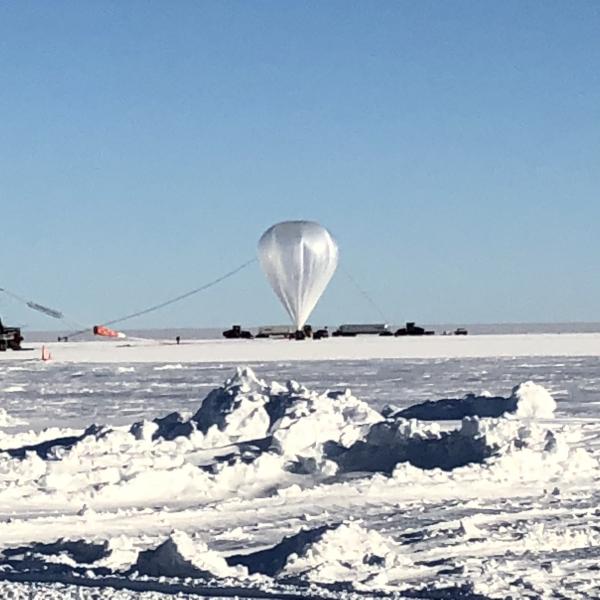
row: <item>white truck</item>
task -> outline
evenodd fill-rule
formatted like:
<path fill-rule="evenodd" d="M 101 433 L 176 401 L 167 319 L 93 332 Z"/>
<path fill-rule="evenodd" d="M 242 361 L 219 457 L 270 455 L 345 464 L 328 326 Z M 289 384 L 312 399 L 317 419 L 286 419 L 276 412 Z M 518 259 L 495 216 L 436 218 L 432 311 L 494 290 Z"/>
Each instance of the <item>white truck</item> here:
<path fill-rule="evenodd" d="M 351 337 L 358 335 L 363 335 L 367 334 L 385 336 L 393 335 L 393 333 L 390 329 L 388 324 L 382 323 L 376 324 L 344 324 L 339 326 L 337 330 L 332 333 L 332 335 L 337 337 L 342 336 Z"/>
<path fill-rule="evenodd" d="M 282 337 L 288 338 L 294 333 L 294 328 L 290 326 L 286 325 L 276 325 L 274 326 L 263 326 L 259 327 L 257 335 L 254 337 L 259 338 Z"/>

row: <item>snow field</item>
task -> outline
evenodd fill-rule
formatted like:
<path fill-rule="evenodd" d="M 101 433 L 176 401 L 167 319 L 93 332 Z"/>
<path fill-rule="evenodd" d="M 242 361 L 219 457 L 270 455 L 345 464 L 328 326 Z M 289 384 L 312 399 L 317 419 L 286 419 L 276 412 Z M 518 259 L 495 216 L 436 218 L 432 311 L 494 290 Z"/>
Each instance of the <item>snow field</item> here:
<path fill-rule="evenodd" d="M 279 597 L 319 593 L 326 597 L 372 593 L 448 597 L 475 593 L 487 598 L 522 597 L 548 597 L 565 592 L 567 583 L 581 599 L 598 587 L 588 556 L 600 547 L 593 509 L 598 468 L 596 447 L 585 443 L 590 435 L 575 421 L 556 417 L 557 403 L 544 387 L 529 380 L 515 387 L 509 397 L 476 394 L 379 412 L 348 390 L 316 392 L 292 380 L 285 384 L 264 382 L 251 368 L 241 368 L 207 395 L 195 409 L 118 426 L 20 431 L 15 422 L 3 431 L 0 458 L 0 541 L 2 552 L 0 578 L 25 577 L 34 583 L 42 572 L 46 581 L 103 586 L 114 580 L 150 592 L 158 582 L 168 591 L 235 590 L 246 597 L 275 590 Z M 135 374 L 130 366 L 111 371 L 93 369 L 107 382 Z M 160 374 L 187 370 L 168 364 L 156 369 Z M 448 410 L 463 417 L 458 421 L 447 421 Z M 403 417 L 416 412 L 427 420 Z M 565 519 L 572 510 L 582 516 Z M 521 582 L 512 576 L 522 571 Z"/>
<path fill-rule="evenodd" d="M 225 363 L 247 364 L 257 362 L 345 360 L 466 358 L 505 357 L 600 357 L 600 333 L 551 333 L 546 334 L 520 334 L 510 335 L 494 334 L 463 336 L 384 337 L 370 336 L 351 338 L 335 338 L 301 341 L 263 339 L 243 340 L 209 339 L 197 340 L 183 340 L 179 346 L 172 340 L 159 340 L 134 338 L 129 340 L 49 343 L 24 343 L 30 351 L 0 353 L 0 362 L 21 363 L 24 358 L 39 360 L 43 344 L 49 350 L 54 362 L 83 364 L 90 363 L 173 363 L 167 369 L 180 368 L 187 363 Z"/>

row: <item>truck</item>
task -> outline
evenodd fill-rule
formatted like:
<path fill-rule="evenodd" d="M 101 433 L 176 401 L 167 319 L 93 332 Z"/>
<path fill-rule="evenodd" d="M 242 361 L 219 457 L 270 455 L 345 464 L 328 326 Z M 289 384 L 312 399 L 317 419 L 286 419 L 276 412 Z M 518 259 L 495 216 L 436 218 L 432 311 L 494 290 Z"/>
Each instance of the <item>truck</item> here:
<path fill-rule="evenodd" d="M 415 322 L 407 322 L 405 327 L 397 330 L 394 335 L 397 336 L 415 336 L 430 335 L 434 335 L 434 331 L 429 331 L 419 326 L 416 326 Z"/>
<path fill-rule="evenodd" d="M 312 326 L 306 323 L 301 330 L 295 330 L 294 327 L 286 325 L 268 326 L 260 326 L 255 338 L 281 338 L 293 340 L 303 340 L 311 338 L 320 339 L 327 337 L 329 334 L 326 328 L 313 331 Z"/>
<path fill-rule="evenodd" d="M 339 336 L 348 337 L 353 337 L 357 335 L 363 335 L 367 334 L 385 336 L 393 335 L 388 324 L 382 323 L 378 323 L 376 324 L 342 324 L 332 334 L 332 336 L 339 337 Z"/>
<path fill-rule="evenodd" d="M 260 338 L 281 337 L 288 338 L 294 334 L 294 328 L 290 326 L 286 325 L 278 325 L 274 326 L 263 326 L 259 327 L 258 332 L 255 338 Z"/>
<path fill-rule="evenodd" d="M 233 325 L 230 329 L 222 332 L 222 335 L 227 339 L 252 339 L 252 335 L 250 331 L 242 329 L 241 325 Z"/>
<path fill-rule="evenodd" d="M 21 329 L 17 327 L 8 327 L 4 326 L 0 318 L 0 351 L 5 351 L 10 348 L 14 351 L 21 350 L 21 343 L 24 339 L 21 333 Z"/>

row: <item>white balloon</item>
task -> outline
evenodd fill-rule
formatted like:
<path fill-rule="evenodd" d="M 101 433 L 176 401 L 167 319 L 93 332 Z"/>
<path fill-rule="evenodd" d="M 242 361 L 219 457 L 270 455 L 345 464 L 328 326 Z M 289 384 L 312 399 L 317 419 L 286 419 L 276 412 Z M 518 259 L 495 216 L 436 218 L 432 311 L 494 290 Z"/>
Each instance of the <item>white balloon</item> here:
<path fill-rule="evenodd" d="M 297 330 L 302 329 L 334 273 L 338 262 L 338 246 L 329 232 L 318 223 L 306 221 L 286 221 L 274 225 L 263 234 L 258 243 L 258 250 L 260 262 L 270 284 L 285 308 Z"/>

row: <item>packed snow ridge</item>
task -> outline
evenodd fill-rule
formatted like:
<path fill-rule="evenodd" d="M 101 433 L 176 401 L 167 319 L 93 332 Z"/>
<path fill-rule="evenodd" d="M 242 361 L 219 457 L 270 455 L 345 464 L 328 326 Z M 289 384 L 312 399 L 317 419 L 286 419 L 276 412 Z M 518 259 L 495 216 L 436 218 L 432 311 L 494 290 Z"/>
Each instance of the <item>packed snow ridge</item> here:
<path fill-rule="evenodd" d="M 142 549 L 136 548 L 131 539 L 123 537 L 99 543 L 82 540 L 62 540 L 49 544 L 38 543 L 2 550 L 3 567 L 10 566 L 11 573 L 43 573 L 47 578 L 70 575 L 90 581 L 106 576 L 165 579 L 196 581 L 219 587 L 269 588 L 276 584 L 312 589 L 353 590 L 360 592 L 411 592 L 409 597 L 464 598 L 486 598 L 470 592 L 479 589 L 484 593 L 504 583 L 497 578 L 497 571 L 505 566 L 494 561 L 481 567 L 457 564 L 436 558 L 436 552 L 424 551 L 420 558 L 411 546 L 417 532 L 408 532 L 402 542 L 365 526 L 362 522 L 352 520 L 303 529 L 268 548 L 239 554 L 229 554 L 213 550 L 201 535 L 175 530 L 161 543 Z M 594 530 L 569 531 L 565 529 L 548 530 L 541 524 L 526 525 L 524 534 L 509 538 L 510 549 L 515 556 L 600 547 L 600 536 Z M 446 532 L 447 538 L 458 537 L 475 546 L 483 543 L 485 535 L 468 516 L 459 523 L 453 532 Z M 443 581 L 451 571 L 464 572 L 472 579 L 467 585 L 447 587 L 444 594 L 427 584 L 428 579 Z M 492 598 L 507 597 L 505 592 Z"/>
<path fill-rule="evenodd" d="M 0 494 L 17 485 L 23 500 L 34 502 L 39 493 L 57 496 L 66 495 L 67 504 L 96 508 L 169 502 L 173 497 L 202 499 L 206 502 L 240 495 L 252 497 L 292 485 L 311 486 L 345 473 L 362 472 L 394 473 L 405 462 L 419 469 L 450 471 L 468 465 L 495 465 L 501 456 L 528 455 L 538 468 L 541 458 L 562 462 L 575 458 L 563 436 L 535 420 L 538 416 L 551 417 L 556 404 L 545 388 L 530 382 L 517 386 L 508 400 L 514 411 L 498 418 L 465 416 L 457 429 L 446 431 L 434 424 L 393 415 L 386 418 L 347 391 L 313 392 L 293 380 L 284 385 L 261 381 L 250 368 L 239 369 L 224 385 L 210 392 L 190 419 L 176 412 L 158 420 L 135 423 L 129 429 L 92 426 L 82 432 L 51 438 L 42 433 L 40 440 L 20 446 L 8 443 L 0 454 Z M 490 398 L 482 395 L 478 403 L 484 413 Z M 437 411 L 433 402 L 431 412 Z"/>
<path fill-rule="evenodd" d="M 302 530 L 293 536 L 285 538 L 273 548 L 253 553 L 227 557 L 229 565 L 244 566 L 248 572 L 266 575 L 283 581 L 325 584 L 351 584 L 356 590 L 385 589 L 389 584 L 413 577 L 424 569 L 415 565 L 407 554 L 402 552 L 401 545 L 391 539 L 356 522 L 347 522 L 329 526 L 322 526 L 314 529 Z"/>
<path fill-rule="evenodd" d="M 269 384 L 257 378 L 250 368 L 238 369 L 235 376 L 225 382 L 224 386 L 209 393 L 194 416 L 186 422 L 176 413 L 155 421 L 157 427 L 152 433 L 152 439 L 173 439 L 181 435 L 203 434 L 204 446 L 215 446 L 268 438 L 273 445 L 283 454 L 292 456 L 326 441 L 335 440 L 345 445 L 352 443 L 372 424 L 381 420 L 382 416 L 365 403 L 352 396 L 350 390 L 320 394 L 309 390 L 295 381 L 289 381 L 285 386 L 275 382 Z"/>
<path fill-rule="evenodd" d="M 174 531 L 160 545 L 137 551 L 124 539 L 100 543 L 78 540 L 71 541 L 62 539 L 50 544 L 35 543 L 31 545 L 6 549 L 2 552 L 5 561 L 16 571 L 43 571 L 47 574 L 54 573 L 102 576 L 113 574 L 156 577 L 189 578 L 211 582 L 216 581 L 265 583 L 270 578 L 276 581 L 299 584 L 349 584 L 357 590 L 384 589 L 391 584 L 398 584 L 426 570 L 416 565 L 397 542 L 356 522 L 344 522 L 300 531 L 268 549 L 245 554 L 225 555 L 209 548 L 205 540 L 196 535 L 192 536 L 182 531 Z"/>
<path fill-rule="evenodd" d="M 514 386 L 510 397 L 493 396 L 485 392 L 479 395 L 467 394 L 464 398 L 429 401 L 409 407 L 403 410 L 396 411 L 391 407 L 384 408 L 384 414 L 407 418 L 414 418 L 424 420 L 458 420 L 468 416 L 491 417 L 500 417 L 507 413 L 513 413 L 520 417 L 541 418 L 552 418 L 556 407 L 556 403 L 548 391 L 542 386 L 530 381 Z"/>

